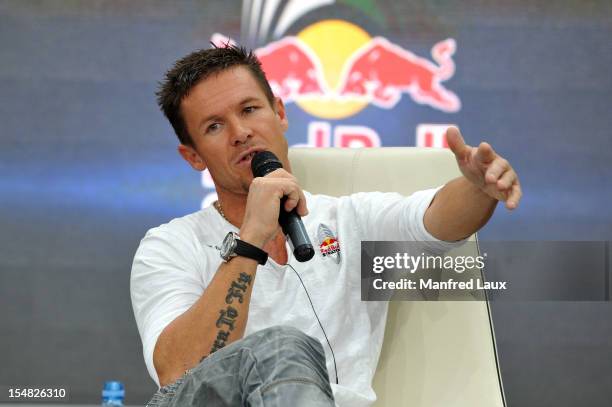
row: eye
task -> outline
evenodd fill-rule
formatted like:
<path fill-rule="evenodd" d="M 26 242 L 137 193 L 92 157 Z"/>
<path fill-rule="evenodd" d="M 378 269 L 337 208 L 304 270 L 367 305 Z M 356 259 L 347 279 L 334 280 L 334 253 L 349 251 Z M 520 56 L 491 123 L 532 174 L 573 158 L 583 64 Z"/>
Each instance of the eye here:
<path fill-rule="evenodd" d="M 248 106 L 243 109 L 244 114 L 245 113 L 251 113 L 255 111 L 258 107 L 256 106 Z"/>
<path fill-rule="evenodd" d="M 207 133 L 213 132 L 217 130 L 221 127 L 220 123 L 213 123 L 207 127 L 206 132 Z"/>

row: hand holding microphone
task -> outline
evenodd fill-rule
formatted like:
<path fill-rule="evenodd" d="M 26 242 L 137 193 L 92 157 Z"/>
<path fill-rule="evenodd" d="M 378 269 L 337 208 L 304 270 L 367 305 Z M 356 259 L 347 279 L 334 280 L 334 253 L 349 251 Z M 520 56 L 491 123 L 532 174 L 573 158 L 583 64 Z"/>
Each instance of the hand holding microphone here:
<path fill-rule="evenodd" d="M 294 177 L 282 168 L 282 164 L 274 154 L 268 151 L 256 153 L 251 162 L 254 179 L 249 190 L 246 210 L 240 235 L 248 241 L 261 247 L 267 243 L 277 233 L 279 224 L 287 237 L 297 260 L 303 262 L 311 259 L 314 255 L 314 250 L 300 217 L 307 215 L 306 201 L 302 191 Z"/>

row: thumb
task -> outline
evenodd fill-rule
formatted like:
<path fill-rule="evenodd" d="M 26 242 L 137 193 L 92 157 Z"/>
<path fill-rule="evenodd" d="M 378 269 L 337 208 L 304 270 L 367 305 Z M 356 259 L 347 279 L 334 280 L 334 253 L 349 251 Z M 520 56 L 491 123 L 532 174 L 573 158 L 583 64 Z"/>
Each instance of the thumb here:
<path fill-rule="evenodd" d="M 466 156 L 472 149 L 466 144 L 458 128 L 453 126 L 452 126 L 447 129 L 446 133 L 446 137 L 447 143 L 450 149 L 459 160 L 463 160 Z"/>

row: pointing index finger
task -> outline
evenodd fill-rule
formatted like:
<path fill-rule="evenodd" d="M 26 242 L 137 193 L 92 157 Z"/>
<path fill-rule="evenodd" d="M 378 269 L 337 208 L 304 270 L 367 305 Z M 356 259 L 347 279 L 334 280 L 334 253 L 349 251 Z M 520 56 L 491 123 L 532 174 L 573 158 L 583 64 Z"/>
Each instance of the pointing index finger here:
<path fill-rule="evenodd" d="M 459 159 L 463 159 L 470 153 L 471 149 L 465 142 L 458 128 L 451 126 L 446 131 L 446 137 L 447 143 L 450 149 L 455 155 Z"/>

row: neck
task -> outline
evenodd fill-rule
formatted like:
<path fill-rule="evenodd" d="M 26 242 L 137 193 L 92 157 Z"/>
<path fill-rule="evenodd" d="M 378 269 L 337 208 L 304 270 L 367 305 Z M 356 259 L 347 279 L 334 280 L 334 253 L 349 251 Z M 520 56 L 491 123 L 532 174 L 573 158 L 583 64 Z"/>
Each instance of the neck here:
<path fill-rule="evenodd" d="M 222 213 L 227 221 L 239 229 L 241 228 L 245 212 L 247 199 L 247 195 L 224 194 L 220 192 L 218 194 L 218 204 L 221 209 Z"/>

